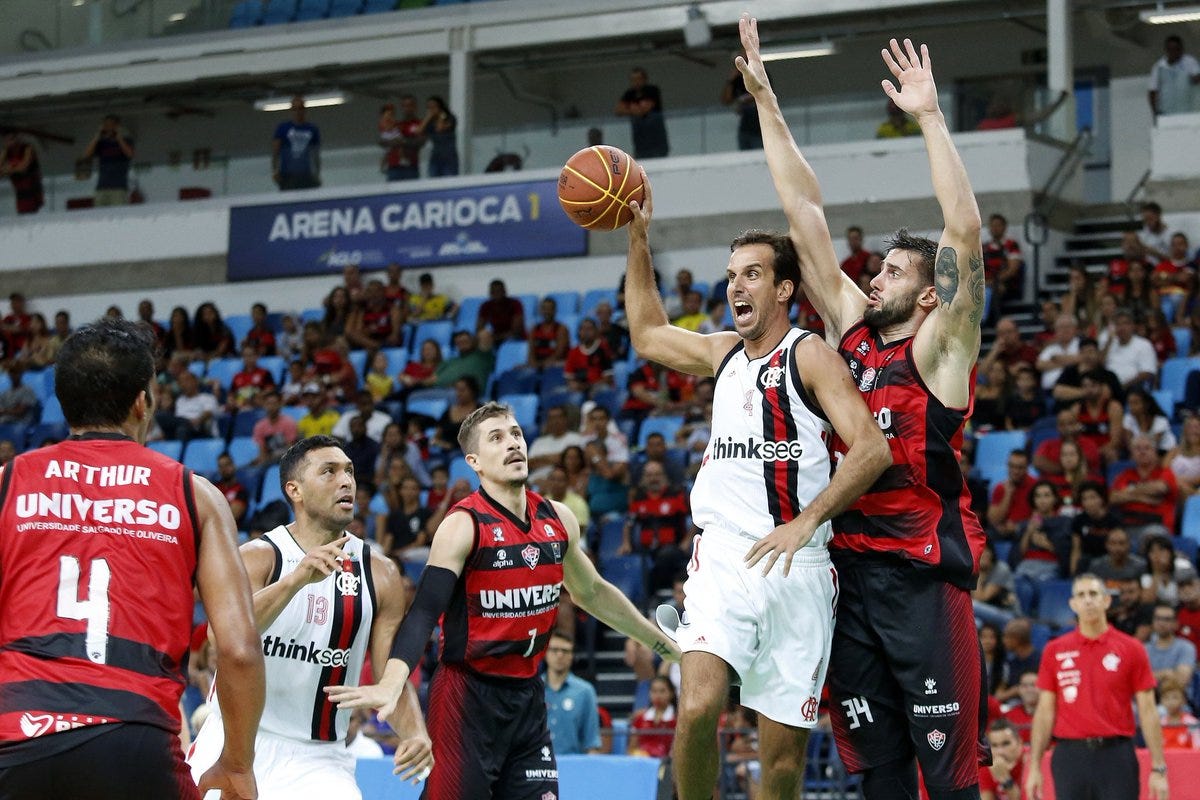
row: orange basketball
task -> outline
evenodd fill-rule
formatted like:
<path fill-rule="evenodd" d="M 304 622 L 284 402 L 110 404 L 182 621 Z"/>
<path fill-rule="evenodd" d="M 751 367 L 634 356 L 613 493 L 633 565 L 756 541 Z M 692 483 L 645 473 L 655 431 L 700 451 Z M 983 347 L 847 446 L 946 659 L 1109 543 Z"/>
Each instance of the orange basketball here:
<path fill-rule="evenodd" d="M 570 219 L 583 228 L 598 230 L 614 230 L 628 223 L 633 217 L 628 205 L 631 200 L 644 201 L 644 191 L 640 168 L 630 156 L 618 148 L 606 145 L 597 145 L 580 150 L 569 159 L 561 171 L 558 183 L 558 195 L 560 203 Z"/>

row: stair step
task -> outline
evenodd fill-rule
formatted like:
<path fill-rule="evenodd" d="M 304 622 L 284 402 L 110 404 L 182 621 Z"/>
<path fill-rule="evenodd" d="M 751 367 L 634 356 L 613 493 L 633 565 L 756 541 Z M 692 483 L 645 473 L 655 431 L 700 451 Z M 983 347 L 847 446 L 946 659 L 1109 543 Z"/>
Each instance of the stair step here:
<path fill-rule="evenodd" d="M 636 682 L 636 675 L 631 671 L 627 670 L 621 671 L 606 671 L 597 673 L 596 678 L 596 683 L 606 682 L 627 681 Z"/>

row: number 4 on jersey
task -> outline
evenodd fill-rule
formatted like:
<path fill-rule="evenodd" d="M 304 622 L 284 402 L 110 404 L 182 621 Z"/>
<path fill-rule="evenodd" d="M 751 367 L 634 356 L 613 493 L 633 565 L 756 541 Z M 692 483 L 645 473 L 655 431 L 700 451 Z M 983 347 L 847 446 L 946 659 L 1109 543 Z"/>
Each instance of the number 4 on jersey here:
<path fill-rule="evenodd" d="M 74 556 L 60 556 L 60 577 L 57 601 L 57 615 L 62 618 L 87 621 L 85 640 L 86 657 L 93 662 L 101 665 L 106 662 L 108 637 L 109 609 L 108 589 L 110 578 L 110 569 L 105 559 L 96 559 L 90 562 L 87 599 L 79 600 L 80 563 Z"/>

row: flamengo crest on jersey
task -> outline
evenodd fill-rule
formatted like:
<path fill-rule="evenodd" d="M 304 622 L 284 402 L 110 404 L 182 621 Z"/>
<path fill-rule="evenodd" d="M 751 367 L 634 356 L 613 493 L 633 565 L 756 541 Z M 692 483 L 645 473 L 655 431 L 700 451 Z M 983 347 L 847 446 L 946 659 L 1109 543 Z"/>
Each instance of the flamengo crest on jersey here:
<path fill-rule="evenodd" d="M 368 549 L 361 539 L 351 535 L 343 548 L 344 554 L 339 569 L 317 583 L 306 584 L 289 602 L 262 635 L 262 647 L 266 668 L 266 701 L 260 726 L 265 731 L 295 739 L 338 742 L 345 738 L 351 711 L 336 709 L 322 690 L 324 686 L 357 683 L 366 657 L 375 610 L 375 599 Z M 306 554 L 283 525 L 262 536 L 275 548 L 279 570 L 274 579 L 294 571 Z"/>
<path fill-rule="evenodd" d="M 795 346 L 810 333 L 793 327 L 769 354 L 751 361 L 740 342 L 728 356 L 716 375 L 710 440 L 691 494 L 692 517 L 700 529 L 714 527 L 742 531 L 756 539 L 794 518 L 829 483 L 830 461 L 826 443 L 832 428 L 815 410 L 800 384 L 795 363 Z M 820 526 L 807 547 L 825 547 L 832 533 L 828 522 Z"/>

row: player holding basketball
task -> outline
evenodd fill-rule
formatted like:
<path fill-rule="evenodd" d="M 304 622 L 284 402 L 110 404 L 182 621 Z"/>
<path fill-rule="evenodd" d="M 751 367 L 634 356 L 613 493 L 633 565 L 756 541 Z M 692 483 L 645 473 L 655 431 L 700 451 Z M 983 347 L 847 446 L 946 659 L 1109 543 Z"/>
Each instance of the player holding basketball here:
<path fill-rule="evenodd" d="M 717 376 L 711 437 L 691 495 L 693 519 L 703 532 L 695 537 L 686 590 L 685 617 L 674 633 L 683 652 L 679 711 L 673 755 L 676 787 L 681 800 L 711 798 L 717 775 L 716 728 L 733 677 L 741 682 L 741 703 L 758 711 L 762 798 L 795 798 L 800 788 L 808 733 L 815 726 L 837 605 L 838 581 L 827 551 L 831 517 L 855 500 L 891 464 L 888 448 L 838 355 L 816 335 L 790 326 L 787 312 L 800 278 L 795 249 L 787 237 L 751 230 L 734 240 L 727 269 L 728 293 L 736 331 L 703 335 L 670 325 L 655 284 L 648 238 L 652 209 L 650 184 L 645 175 L 645 204 L 632 203 L 625 306 L 633 344 L 641 357 L 694 375 Z M 831 428 L 847 446 L 842 462 L 831 480 L 828 440 Z"/>
<path fill-rule="evenodd" d="M 736 60 L 759 111 L 768 163 L 804 267 L 803 287 L 825 323 L 827 340 L 837 346 L 892 449 L 893 466 L 835 522 L 831 551 L 841 579 L 841 598 L 830 669 L 834 726 L 840 755 L 852 771 L 864 773 L 863 793 L 867 800 L 917 798 L 916 755 L 932 800 L 978 798 L 978 764 L 991 762 L 983 729 L 982 673 L 969 589 L 973 588 L 984 537 L 957 462 L 963 424 L 971 409 L 974 366 L 979 348 L 984 289 L 979 212 L 967 176 L 940 111 L 927 48 L 892 40 L 882 56 L 900 87 L 884 80 L 885 94 L 920 124 L 929 156 L 934 190 L 945 221 L 940 242 L 896 234 L 869 298 L 840 270 L 824 215 L 817 180 L 790 135 L 760 59 L 756 21 L 744 15 L 739 26 L 746 55 Z M 845 443 L 835 441 L 835 453 L 844 451 Z"/>
<path fill-rule="evenodd" d="M 358 680 L 368 652 L 373 665 L 383 665 L 408 601 L 394 561 L 375 556 L 362 540 L 344 532 L 352 519 L 356 486 L 353 465 L 336 437 L 317 435 L 292 444 L 280 460 L 280 480 L 284 495 L 295 512 L 295 522 L 278 527 L 242 546 L 241 553 L 253 591 L 254 611 L 266 664 L 266 702 L 256 740 L 254 771 L 262 800 L 292 800 L 361 797 L 355 778 L 355 759 L 345 746 L 351 711 L 337 709 L 322 691 L 326 686 Z M 388 721 L 403 737 L 393 759 L 402 778 L 419 778 L 433 763 L 414 688 L 407 684 L 404 701 Z M 201 775 L 220 753 L 223 737 L 220 722 L 231 706 L 222 688 L 210 698 L 211 713 L 187 756 L 195 778 Z"/>
<path fill-rule="evenodd" d="M 546 719 L 545 694 L 537 672 L 557 618 L 560 589 L 565 586 L 576 604 L 600 620 L 674 661 L 679 659 L 678 648 L 640 614 L 618 589 L 600 577 L 581 547 L 578 522 L 568 507 L 529 491 L 526 443 L 509 406 L 491 402 L 472 412 L 462 423 L 458 439 L 467 461 L 480 477 L 481 488 L 453 507 L 436 532 L 414 602 L 397 635 L 381 682 L 373 687 L 336 686 L 326 690 L 339 707 L 374 707 L 387 714 L 395 705 L 412 667 L 421 659 L 435 622 L 442 618 L 441 658 L 430 688 L 428 724 L 436 760 L 422 796 L 428 800 L 540 800 L 558 795 L 557 769 Z"/>

